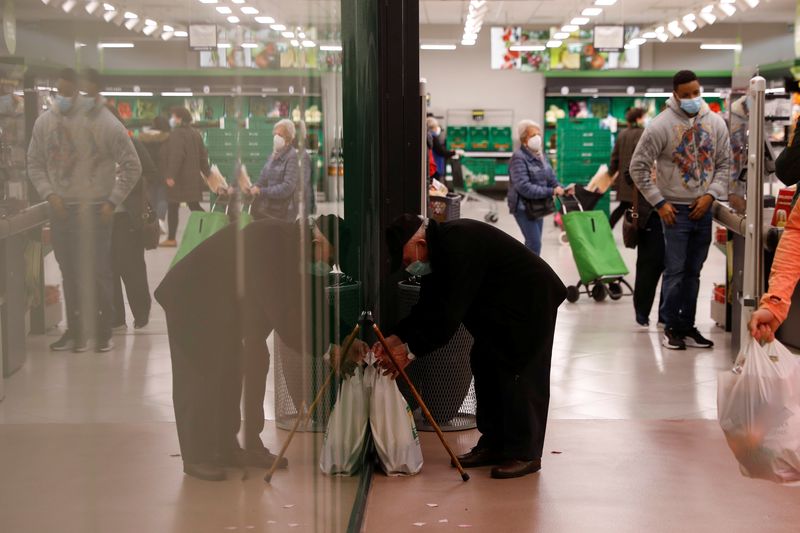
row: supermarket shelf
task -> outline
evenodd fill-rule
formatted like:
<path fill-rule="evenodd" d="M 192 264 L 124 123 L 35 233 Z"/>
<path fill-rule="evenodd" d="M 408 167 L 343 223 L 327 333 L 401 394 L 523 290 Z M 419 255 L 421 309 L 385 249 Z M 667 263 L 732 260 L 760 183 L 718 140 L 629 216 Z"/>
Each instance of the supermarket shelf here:
<path fill-rule="evenodd" d="M 508 175 L 496 175 L 495 178 L 495 182 L 508 182 L 510 179 Z"/>
<path fill-rule="evenodd" d="M 509 158 L 513 156 L 513 152 L 487 152 L 469 151 L 465 151 L 463 155 L 466 157 L 473 157 L 496 158 Z"/>

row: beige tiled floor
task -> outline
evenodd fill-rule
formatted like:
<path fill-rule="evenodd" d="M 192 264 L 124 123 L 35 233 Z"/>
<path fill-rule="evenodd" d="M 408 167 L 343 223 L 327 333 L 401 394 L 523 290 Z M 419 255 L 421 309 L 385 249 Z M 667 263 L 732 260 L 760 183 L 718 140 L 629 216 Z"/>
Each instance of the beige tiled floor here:
<path fill-rule="evenodd" d="M 265 521 L 278 503 L 259 482 L 196 485 L 182 476 L 178 459 L 168 457 L 177 450 L 172 411 L 170 362 L 163 314 L 155 305 L 151 325 L 140 331 L 130 330 L 115 337 L 117 346 L 111 354 L 53 354 L 45 349 L 55 334 L 30 338 L 28 363 L 6 382 L 6 399 L 0 403 L 0 492 L 11 497 L 0 498 L 0 531 L 78 531 L 82 533 L 124 531 L 205 532 L 252 525 L 269 530 L 283 530 Z M 703 276 L 697 326 L 717 343 L 715 350 L 678 352 L 662 351 L 658 329 L 642 330 L 635 325 L 630 297 L 598 304 L 584 297 L 576 304 L 564 304 L 559 315 L 553 361 L 551 419 L 577 419 L 553 423 L 548 441 L 567 448 L 571 439 L 586 441 L 568 456 L 584 463 L 583 452 L 613 468 L 591 472 L 605 483 L 627 484 L 630 490 L 602 495 L 603 489 L 569 491 L 545 481 L 524 481 L 520 486 L 532 485 L 529 499 L 515 500 L 514 512 L 526 516 L 538 513 L 542 531 L 567 531 L 558 526 L 573 513 L 587 524 L 610 517 L 606 508 L 614 493 L 635 503 L 636 488 L 659 483 L 652 470 L 663 468 L 658 431 L 671 440 L 673 428 L 703 449 L 710 438 L 722 466 L 739 487 L 773 489 L 765 484 L 739 479 L 732 459 L 720 445 L 715 423 L 716 374 L 731 364 L 728 338 L 708 317 L 708 303 L 713 282 L 724 279 L 724 255 L 712 249 Z M 340 531 L 342 517 L 349 512 L 353 494 L 347 488 L 331 498 L 320 476 L 306 495 L 317 514 L 303 513 L 311 530 Z M 569 247 L 558 243 L 558 232 L 547 222 L 543 256 L 568 284 L 578 277 Z M 387 480 L 380 482 L 391 498 L 403 499 L 408 483 L 429 482 L 432 494 L 452 487 L 437 481 L 429 436 L 424 437 L 427 463 L 424 476 L 413 480 Z M 718 489 L 717 470 L 704 471 L 690 449 L 664 449 L 679 460 L 672 465 L 679 470 L 690 463 L 694 491 Z M 155 288 L 170 261 L 171 250 L 148 251 L 149 274 Z M 678 507 L 659 506 L 657 493 L 652 503 L 642 507 L 642 515 L 653 521 L 674 521 Z M 27 528 L 25 518 L 42 508 L 61 519 L 55 523 L 40 516 L 36 524 L 60 525 L 56 527 Z M 447 435 L 464 450 L 474 443 L 475 435 L 469 432 Z M 500 227 L 520 237 L 516 224 L 501 205 Z M 669 423 L 653 426 L 650 420 L 709 419 L 705 424 L 676 425 Z M 774 516 L 783 511 L 780 499 L 761 502 L 763 513 Z M 563 472 L 582 486 L 595 483 L 581 477 L 580 468 Z M 269 419 L 274 417 L 272 372 L 266 404 Z M 482 217 L 481 205 L 471 204 L 463 208 L 466 216 Z M 268 428 L 264 438 L 277 444 L 285 434 Z M 315 448 L 309 441 L 295 452 L 310 459 Z M 590 423 L 592 419 L 617 419 L 630 421 L 622 425 Z M 613 434 L 594 450 L 587 445 L 605 432 Z M 57 269 L 49 257 L 48 280 L 59 283 Z M 622 250 L 629 268 L 635 267 L 635 252 Z M 688 495 L 684 507 L 700 511 L 694 496 Z M 340 510 L 327 523 L 318 518 L 335 507 Z M 643 433 L 649 437 L 649 447 L 641 448 L 635 442 Z M 470 496 L 470 506 L 481 506 L 480 492 Z M 636 516 L 636 503 L 626 507 L 625 516 Z M 125 521 L 132 528 L 116 529 L 108 524 Z M 625 435 L 634 440 L 621 456 Z M 132 512 L 127 508 L 132 500 L 144 512 Z M 238 519 L 242 516 L 258 517 L 258 524 Z M 548 504 L 559 494 L 557 508 Z M 495 489 L 476 483 L 480 491 Z M 134 442 L 148 442 L 140 451 Z M 62 499 L 58 487 L 72 498 Z M 99 440 L 87 448 L 87 438 Z M 456 498 L 459 491 L 441 497 Z M 368 530 L 393 531 L 392 527 Z M 191 521 L 177 518 L 191 514 Z"/>

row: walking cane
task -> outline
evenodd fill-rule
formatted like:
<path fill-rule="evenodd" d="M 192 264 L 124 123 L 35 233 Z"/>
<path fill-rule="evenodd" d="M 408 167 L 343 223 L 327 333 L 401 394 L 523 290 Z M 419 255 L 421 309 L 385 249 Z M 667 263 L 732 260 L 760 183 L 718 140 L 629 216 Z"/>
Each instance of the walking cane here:
<path fill-rule="evenodd" d="M 333 367 L 329 372 L 326 379 L 317 394 L 309 409 L 305 409 L 305 403 L 304 401 L 299 414 L 296 419 L 289 435 L 283 445 L 278 455 L 269 470 L 265 475 L 264 480 L 269 483 L 280 462 L 284 456 L 291 442 L 301 423 L 305 424 L 311 418 L 323 395 L 329 386 L 336 371 Z M 357 323 L 353 330 L 347 339 L 343 350 L 339 358 L 339 364 L 345 358 L 357 336 L 361 327 Z"/>
<path fill-rule="evenodd" d="M 441 442 L 450 456 L 459 473 L 463 481 L 468 481 L 470 477 L 464 470 L 457 457 L 445 440 L 443 433 L 439 426 L 435 421 L 423 400 L 417 390 L 404 370 L 398 364 L 377 324 L 373 323 L 372 326 L 375 333 L 384 350 L 391 361 L 395 368 L 401 375 L 408 386 L 414 398 L 420 407 L 423 414 L 429 423 L 435 430 Z"/>

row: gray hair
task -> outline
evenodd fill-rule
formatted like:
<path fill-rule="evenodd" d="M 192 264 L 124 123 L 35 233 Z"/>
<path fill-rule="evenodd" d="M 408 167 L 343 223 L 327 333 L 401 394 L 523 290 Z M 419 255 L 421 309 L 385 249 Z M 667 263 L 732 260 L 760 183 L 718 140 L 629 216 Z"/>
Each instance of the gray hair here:
<path fill-rule="evenodd" d="M 528 119 L 524 119 L 518 123 L 517 130 L 518 137 L 522 142 L 523 137 L 527 135 L 528 129 L 535 127 L 541 131 L 541 126 L 536 122 Z"/>
<path fill-rule="evenodd" d="M 434 129 L 439 125 L 437 119 L 433 117 L 428 117 L 426 120 L 426 126 L 428 130 L 430 130 Z"/>
<path fill-rule="evenodd" d="M 294 140 L 296 135 L 296 129 L 294 124 L 291 120 L 287 119 L 282 119 L 275 124 L 273 128 L 273 133 L 277 131 L 279 128 L 283 128 L 285 132 L 289 134 L 292 140 Z"/>

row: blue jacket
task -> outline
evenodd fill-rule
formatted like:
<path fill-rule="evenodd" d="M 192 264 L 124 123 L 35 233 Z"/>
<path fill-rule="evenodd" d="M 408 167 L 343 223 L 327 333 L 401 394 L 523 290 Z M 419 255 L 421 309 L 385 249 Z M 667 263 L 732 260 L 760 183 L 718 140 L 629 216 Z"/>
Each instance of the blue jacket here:
<path fill-rule="evenodd" d="M 510 180 L 507 200 L 511 213 L 515 214 L 520 203 L 520 198 L 533 199 L 540 199 L 552 196 L 555 188 L 561 186 L 557 179 L 553 170 L 547 161 L 533 154 L 530 150 L 520 147 L 513 155 L 509 164 L 509 172 Z"/>
<path fill-rule="evenodd" d="M 257 202 L 265 202 L 264 210 L 269 216 L 283 220 L 293 221 L 297 217 L 298 211 L 299 167 L 297 150 L 291 146 L 277 153 L 273 153 L 263 168 L 259 179 L 256 184 L 260 189 L 260 197 Z"/>

